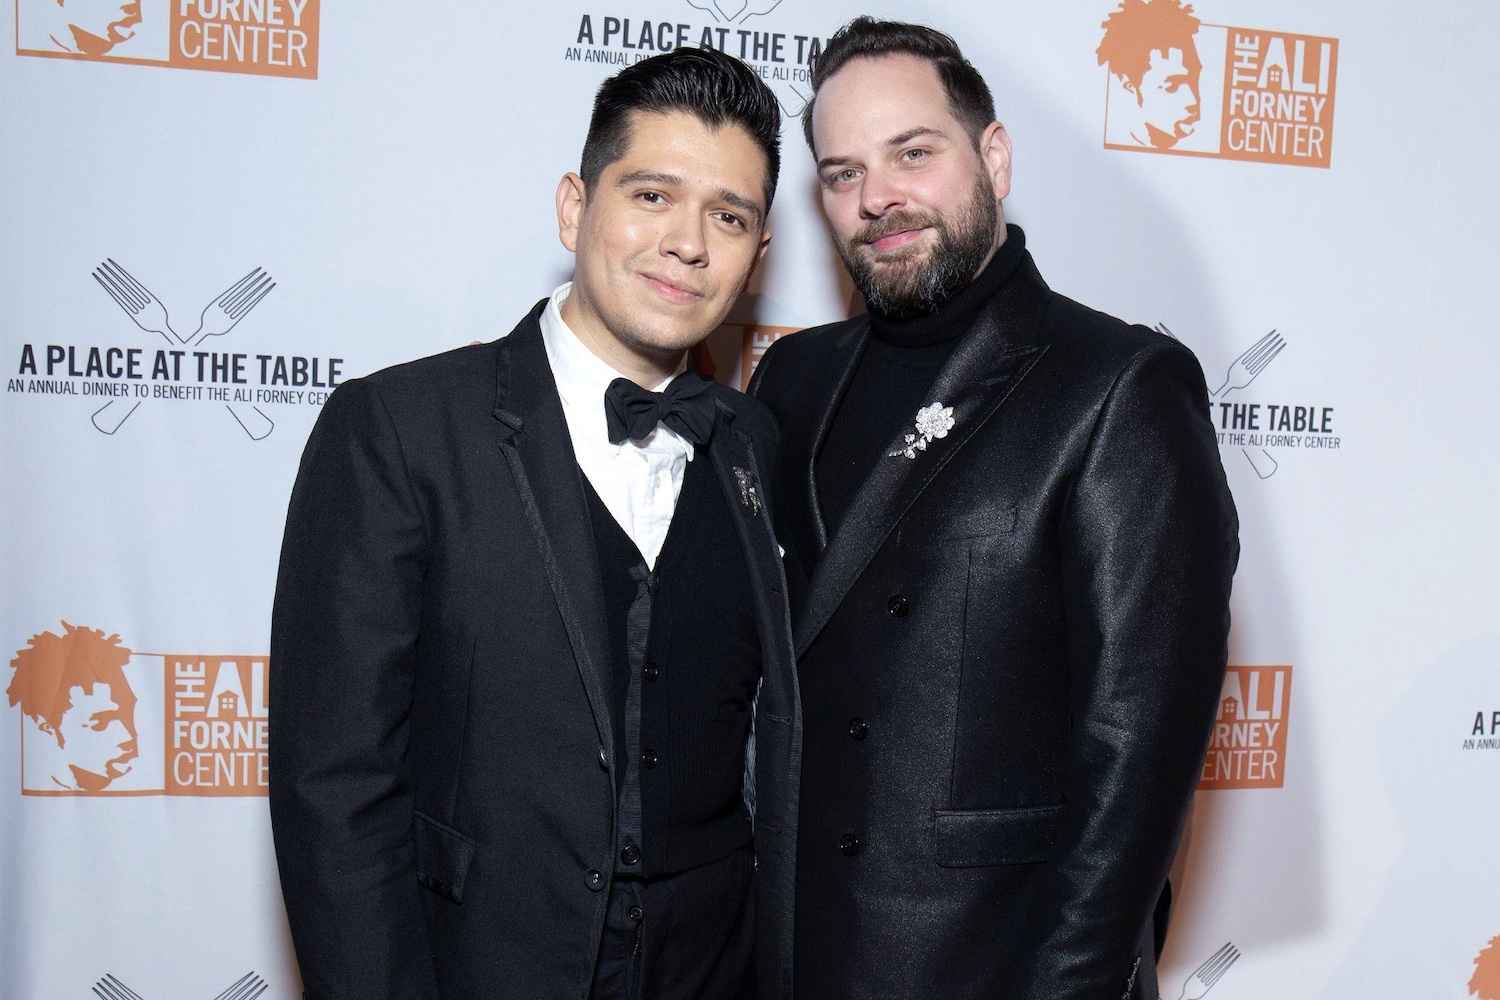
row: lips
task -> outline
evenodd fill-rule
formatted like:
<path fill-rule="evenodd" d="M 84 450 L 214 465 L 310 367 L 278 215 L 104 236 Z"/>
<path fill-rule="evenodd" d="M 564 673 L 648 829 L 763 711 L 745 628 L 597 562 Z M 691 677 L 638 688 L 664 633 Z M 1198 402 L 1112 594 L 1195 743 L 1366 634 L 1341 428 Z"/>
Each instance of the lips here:
<path fill-rule="evenodd" d="M 693 301 L 703 297 L 701 292 L 689 286 L 655 275 L 643 272 L 641 276 L 650 288 L 660 296 L 672 302 L 684 303 Z"/>
<path fill-rule="evenodd" d="M 902 211 L 868 223 L 857 231 L 850 240 L 851 245 L 864 247 L 877 255 L 899 250 L 914 245 L 926 230 L 941 226 L 941 219 L 929 213 Z"/>
<path fill-rule="evenodd" d="M 918 228 L 914 229 L 902 229 L 883 235 L 867 244 L 878 253 L 896 249 L 905 246 L 918 239 L 925 230 Z"/>

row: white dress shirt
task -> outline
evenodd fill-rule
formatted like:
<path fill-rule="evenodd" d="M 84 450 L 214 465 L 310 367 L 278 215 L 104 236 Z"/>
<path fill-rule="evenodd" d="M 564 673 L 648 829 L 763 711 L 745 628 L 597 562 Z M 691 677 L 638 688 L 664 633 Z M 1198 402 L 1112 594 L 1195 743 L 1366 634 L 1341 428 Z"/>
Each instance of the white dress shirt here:
<path fill-rule="evenodd" d="M 590 351 L 563 319 L 560 311 L 571 290 L 571 281 L 554 291 L 539 320 L 548 361 L 554 376 L 578 464 L 613 517 L 638 548 L 648 567 L 653 569 L 672 519 L 688 462 L 694 457 L 694 445 L 663 424 L 643 441 L 609 442 L 604 397 L 610 382 L 623 376 Z M 662 392 L 670 382 L 670 378 L 651 389 Z"/>

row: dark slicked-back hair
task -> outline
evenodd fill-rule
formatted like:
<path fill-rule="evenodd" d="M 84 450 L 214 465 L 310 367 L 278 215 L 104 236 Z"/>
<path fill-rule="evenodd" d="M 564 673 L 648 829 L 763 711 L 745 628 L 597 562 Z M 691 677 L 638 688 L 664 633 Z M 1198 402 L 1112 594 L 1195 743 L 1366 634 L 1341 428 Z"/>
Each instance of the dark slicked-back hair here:
<path fill-rule="evenodd" d="M 951 36 L 926 26 L 860 16 L 839 29 L 813 62 L 811 76 L 813 95 L 802 112 L 802 127 L 807 144 L 816 156 L 813 134 L 813 113 L 817 92 L 825 81 L 851 60 L 897 54 L 910 55 L 931 63 L 944 87 L 952 113 L 965 128 L 976 147 L 983 132 L 996 118 L 992 94 L 981 75 L 965 57 Z"/>
<path fill-rule="evenodd" d="M 630 143 L 631 112 L 667 113 L 676 111 L 688 113 L 715 129 L 728 125 L 737 126 L 749 134 L 766 155 L 767 171 L 763 190 L 767 211 L 774 195 L 780 166 L 780 111 L 776 97 L 751 68 L 738 59 L 711 48 L 680 47 L 633 64 L 605 81 L 597 92 L 579 171 L 589 197 L 604 169 L 624 155 Z"/>

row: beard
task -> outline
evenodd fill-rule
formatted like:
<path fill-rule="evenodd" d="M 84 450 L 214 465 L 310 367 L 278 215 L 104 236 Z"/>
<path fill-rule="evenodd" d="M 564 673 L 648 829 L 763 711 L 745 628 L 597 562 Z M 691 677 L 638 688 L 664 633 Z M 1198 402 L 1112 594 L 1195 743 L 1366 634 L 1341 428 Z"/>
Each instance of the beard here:
<path fill-rule="evenodd" d="M 970 200 L 950 220 L 936 213 L 899 210 L 863 226 L 846 240 L 835 244 L 850 276 L 871 310 L 889 319 L 901 320 L 935 312 L 949 302 L 973 280 L 993 249 L 999 215 L 993 191 L 985 175 L 977 176 Z M 912 244 L 880 255 L 878 259 L 871 258 L 867 245 L 890 233 L 919 228 L 933 228 L 938 242 L 929 252 Z"/>

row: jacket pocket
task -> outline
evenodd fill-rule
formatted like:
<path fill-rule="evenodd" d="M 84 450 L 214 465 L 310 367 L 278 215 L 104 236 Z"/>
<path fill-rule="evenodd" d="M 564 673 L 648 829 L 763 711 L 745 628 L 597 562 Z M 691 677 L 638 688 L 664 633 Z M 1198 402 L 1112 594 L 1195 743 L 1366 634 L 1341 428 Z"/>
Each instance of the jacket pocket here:
<path fill-rule="evenodd" d="M 455 903 L 461 903 L 468 869 L 475 853 L 475 842 L 463 834 L 416 811 L 414 827 L 416 879 L 422 886 Z"/>
<path fill-rule="evenodd" d="M 969 539 L 976 539 L 1012 533 L 1016 529 L 1018 513 L 1016 503 L 1000 501 L 989 501 L 957 510 L 950 507 L 940 514 L 934 513 L 913 518 L 903 531 L 903 540 L 917 545 Z"/>
<path fill-rule="evenodd" d="M 935 861 L 939 866 L 956 868 L 1039 863 L 1046 860 L 1057 838 L 1057 822 L 1063 806 L 1057 805 L 985 810 L 935 810 L 933 831 Z"/>

